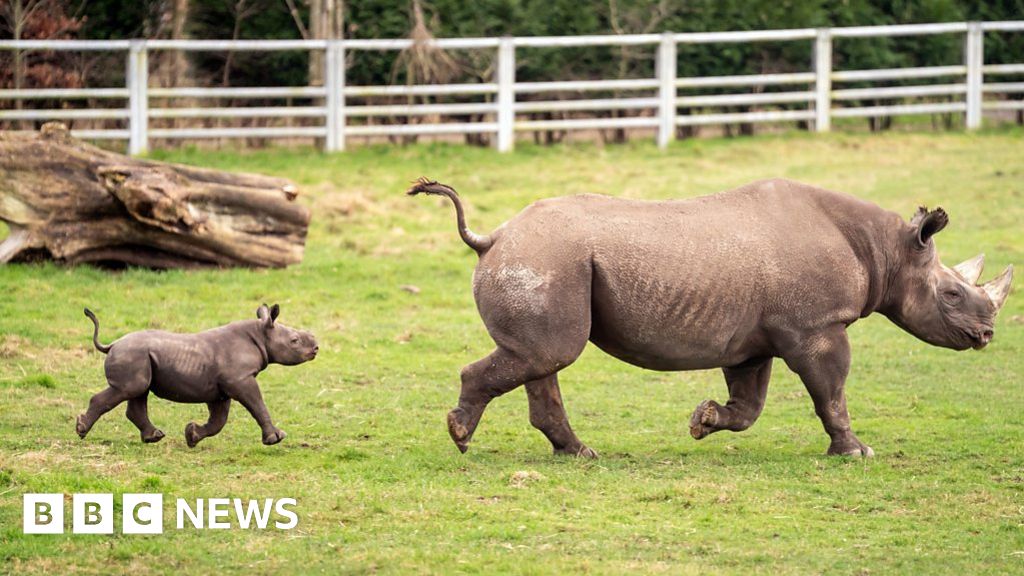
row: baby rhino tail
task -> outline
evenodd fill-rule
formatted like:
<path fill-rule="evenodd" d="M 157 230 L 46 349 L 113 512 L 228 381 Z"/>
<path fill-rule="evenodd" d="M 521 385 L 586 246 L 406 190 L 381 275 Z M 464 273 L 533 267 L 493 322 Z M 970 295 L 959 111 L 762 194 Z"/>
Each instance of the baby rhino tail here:
<path fill-rule="evenodd" d="M 94 323 L 93 343 L 96 349 L 102 353 L 107 354 L 111 348 L 111 346 L 101 344 L 98 340 L 98 334 L 99 326 L 97 318 L 92 311 L 85 307 L 84 314 Z"/>
<path fill-rule="evenodd" d="M 453 203 L 456 209 L 458 232 L 465 243 L 480 255 L 487 251 L 494 243 L 490 236 L 477 234 L 470 230 L 466 225 L 463 207 L 458 195 L 454 189 L 444 184 L 421 177 L 407 190 L 407 194 L 416 195 L 421 193 L 444 196 L 448 197 Z"/>

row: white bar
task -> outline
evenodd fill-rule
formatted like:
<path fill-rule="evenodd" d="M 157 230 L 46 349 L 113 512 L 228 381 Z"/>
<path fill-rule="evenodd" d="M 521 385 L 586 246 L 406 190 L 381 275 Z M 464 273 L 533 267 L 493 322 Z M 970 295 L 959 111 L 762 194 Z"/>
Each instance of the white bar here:
<path fill-rule="evenodd" d="M 129 92 L 128 88 L 97 88 L 89 89 L 83 88 L 81 89 L 32 89 L 10 90 L 0 90 L 0 100 L 5 99 L 61 99 L 65 100 L 78 99 L 84 99 L 129 98 Z"/>
<path fill-rule="evenodd" d="M 129 50 L 132 40 L 14 40 L 0 40 L 0 50 L 42 50 L 65 51 L 116 51 Z"/>
<path fill-rule="evenodd" d="M 957 95 L 967 93 L 967 84 L 941 84 L 940 85 L 906 86 L 834 90 L 831 97 L 835 100 L 849 100 L 879 98 L 895 98 L 916 97 L 940 95 Z"/>
<path fill-rule="evenodd" d="M 680 43 L 694 44 L 713 43 L 735 43 L 759 41 L 796 40 L 815 38 L 816 29 L 806 28 L 804 29 L 769 30 L 688 33 L 679 33 L 675 35 L 675 40 Z"/>
<path fill-rule="evenodd" d="M 412 40 L 406 39 L 349 39 L 343 41 L 344 48 L 354 50 L 404 50 L 410 48 L 413 44 Z M 427 42 L 428 46 L 444 49 L 471 49 L 492 48 L 498 46 L 499 38 L 446 38 L 437 39 Z"/>
<path fill-rule="evenodd" d="M 880 106 L 833 109 L 832 113 L 833 117 L 865 117 L 926 114 L 966 112 L 966 104 L 962 102 L 956 103 L 938 103 Z"/>
<path fill-rule="evenodd" d="M 689 126 L 740 123 L 772 122 L 802 120 L 815 120 L 815 114 L 814 110 L 776 110 L 744 113 L 709 114 L 682 116 L 676 117 L 676 124 Z"/>
<path fill-rule="evenodd" d="M 324 97 L 327 91 L 322 87 L 295 86 L 291 87 L 237 87 L 215 88 L 189 87 L 167 88 L 153 88 L 149 90 L 149 96 L 157 98 L 173 98 L 177 97 L 194 98 L 277 98 L 300 97 Z"/>
<path fill-rule="evenodd" d="M 831 29 L 832 36 L 839 38 L 894 36 L 924 35 L 967 32 L 967 22 L 952 22 L 950 23 L 920 24 L 877 26 L 843 27 Z"/>
<path fill-rule="evenodd" d="M 964 47 L 964 62 L 967 68 L 966 83 L 966 104 L 965 127 L 968 131 L 980 128 L 982 123 L 982 111 L 983 57 L 984 53 L 983 46 L 983 32 L 979 22 L 970 22 L 968 26 Z"/>
<path fill-rule="evenodd" d="M 247 128 L 208 128 L 166 129 L 154 129 L 149 131 L 150 137 L 173 139 L 210 138 L 281 137 L 326 137 L 326 127 L 269 127 Z"/>
<path fill-rule="evenodd" d="M 517 102 L 515 107 L 516 113 L 556 111 L 607 110 L 616 110 L 658 108 L 661 99 L 655 97 L 647 98 L 619 98 L 579 100 L 535 101 Z"/>
<path fill-rule="evenodd" d="M 983 31 L 1024 31 L 1024 21 L 992 21 L 988 22 L 982 22 L 981 24 Z"/>
<path fill-rule="evenodd" d="M 650 79 L 630 79 L 559 81 L 547 82 L 524 82 L 515 84 L 515 90 L 516 94 L 556 91 L 620 90 L 636 90 L 657 89 L 660 85 L 656 78 Z"/>
<path fill-rule="evenodd" d="M 816 132 L 829 132 L 831 128 L 832 56 L 833 49 L 831 32 L 827 29 L 822 29 L 817 31 L 814 48 L 814 68 L 815 72 L 814 97 L 815 128 Z"/>
<path fill-rule="evenodd" d="M 129 119 L 129 110 L 125 108 L 117 108 L 115 109 L 34 109 L 12 110 L 0 110 L 0 120 L 60 120 L 83 119 Z"/>
<path fill-rule="evenodd" d="M 346 118 L 344 89 L 345 85 L 345 53 L 343 44 L 336 40 L 331 40 L 328 44 L 324 60 L 324 72 L 326 97 L 325 101 L 326 111 L 325 121 L 327 132 L 327 136 L 324 142 L 326 152 L 344 151 L 346 142 L 344 133 Z"/>
<path fill-rule="evenodd" d="M 1024 110 L 1024 100 L 1011 101 L 1007 100 L 1001 101 L 987 101 L 983 103 L 983 109 L 988 110 Z"/>
<path fill-rule="evenodd" d="M 482 122 L 478 123 L 454 123 L 407 125 L 380 125 L 348 126 L 346 130 L 347 135 L 360 136 L 411 135 L 451 134 L 492 133 L 497 131 L 498 125 L 494 122 Z"/>
<path fill-rule="evenodd" d="M 794 84 L 809 84 L 815 82 L 815 74 L 812 72 L 802 73 L 720 76 L 680 78 L 676 80 L 676 87 L 683 88 L 716 87 L 748 86 Z"/>
<path fill-rule="evenodd" d="M 246 107 L 224 108 L 220 107 L 198 108 L 150 108 L 149 113 L 149 118 L 271 118 L 280 117 L 289 118 L 312 117 L 322 118 L 326 115 L 327 107 L 303 107 L 282 106 L 278 107 Z"/>
<path fill-rule="evenodd" d="M 657 128 L 660 120 L 656 117 L 627 117 L 622 118 L 575 119 L 555 120 L 534 120 L 517 122 L 515 126 L 516 131 L 547 130 L 599 129 L 606 128 Z"/>
<path fill-rule="evenodd" d="M 831 74 L 832 80 L 837 82 L 899 79 L 940 77 L 962 75 L 967 73 L 967 67 L 963 65 L 953 65 L 951 66 L 942 66 L 911 68 L 837 71 Z"/>
<path fill-rule="evenodd" d="M 1024 82 L 1003 82 L 1001 83 L 986 83 L 982 88 L 982 92 L 987 93 L 992 93 L 996 94 L 1003 93 L 1011 93 L 1024 92 Z"/>
<path fill-rule="evenodd" d="M 357 97 L 370 96 L 404 96 L 427 95 L 476 94 L 487 94 L 496 93 L 498 88 L 497 83 L 472 83 L 466 84 L 415 85 L 411 86 L 345 86 L 344 95 Z"/>
<path fill-rule="evenodd" d="M 129 93 L 128 109 L 130 114 L 129 123 L 129 136 L 128 154 L 133 155 L 138 155 L 146 153 L 148 149 L 148 138 L 147 134 L 148 122 L 148 61 L 146 41 L 142 40 L 133 40 L 130 44 L 127 61 L 127 86 Z"/>
<path fill-rule="evenodd" d="M 730 106 L 760 104 L 811 102 L 815 100 L 815 92 L 807 91 L 805 92 L 776 92 L 749 94 L 732 94 L 697 96 L 681 97 L 676 99 L 676 105 L 684 107 L 713 106 Z"/>
<path fill-rule="evenodd" d="M 658 107 L 659 126 L 656 139 L 658 148 L 665 149 L 674 138 L 675 132 L 674 120 L 677 112 L 676 102 L 677 92 L 676 82 L 677 68 L 677 45 L 671 32 L 665 32 L 658 47 L 656 67 L 659 82 Z"/>
<path fill-rule="evenodd" d="M 497 111 L 497 105 L 493 103 L 477 103 L 429 104 L 352 106 L 346 107 L 346 116 L 351 117 L 405 116 L 417 116 L 437 114 L 441 115 L 487 113 L 493 113 Z"/>
<path fill-rule="evenodd" d="M 992 64 L 983 66 L 983 72 L 986 74 L 1024 74 L 1024 64 Z"/>
<path fill-rule="evenodd" d="M 499 152 L 509 152 L 514 148 L 515 99 L 515 45 L 511 37 L 501 38 L 498 49 L 495 74 L 498 87 L 497 94 L 497 136 L 495 140 L 495 146 Z"/>
<path fill-rule="evenodd" d="M 571 36 L 527 37 L 517 37 L 512 40 L 516 47 L 569 47 L 603 45 L 630 45 L 657 44 L 661 39 L 661 34 L 637 34 L 635 35 L 605 35 Z"/>
<path fill-rule="evenodd" d="M 127 130 L 71 130 L 71 135 L 76 138 L 87 140 L 128 140 L 130 137 L 130 132 Z"/>
<path fill-rule="evenodd" d="M 316 50 L 325 50 L 327 46 L 327 40 L 148 40 L 147 45 L 150 49 L 163 50 L 202 51 L 276 51 L 293 50 L 297 51 Z"/>

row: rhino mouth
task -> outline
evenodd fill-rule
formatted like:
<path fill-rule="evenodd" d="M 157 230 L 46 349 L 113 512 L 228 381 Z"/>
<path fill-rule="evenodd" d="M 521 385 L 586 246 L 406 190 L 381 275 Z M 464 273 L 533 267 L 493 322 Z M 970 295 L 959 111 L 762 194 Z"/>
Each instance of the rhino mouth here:
<path fill-rule="evenodd" d="M 992 339 L 993 335 L 992 329 L 988 328 L 984 328 L 970 335 L 971 347 L 976 350 L 980 350 L 986 347 Z"/>

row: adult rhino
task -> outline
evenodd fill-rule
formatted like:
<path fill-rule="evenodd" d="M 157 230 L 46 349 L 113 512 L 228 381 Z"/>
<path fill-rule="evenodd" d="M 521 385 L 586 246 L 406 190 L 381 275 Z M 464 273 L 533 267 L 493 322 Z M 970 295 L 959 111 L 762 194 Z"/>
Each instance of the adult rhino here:
<path fill-rule="evenodd" d="M 994 321 L 1011 288 L 1012 266 L 986 285 L 975 285 L 982 271 L 983 255 L 949 269 L 940 262 L 932 238 L 949 222 L 944 210 L 920 208 L 909 222 L 871 203 L 846 195 L 783 179 L 759 181 L 731 191 L 693 199 L 666 201 L 635 201 L 590 194 L 537 201 L 486 237 L 468 230 L 459 198 L 453 188 L 421 178 L 407 193 L 444 195 L 455 204 L 460 237 L 480 255 L 472 283 L 478 310 L 497 347 L 490 355 L 463 368 L 459 405 L 448 414 L 449 434 L 464 453 L 489 401 L 525 383 L 531 423 L 548 437 L 557 453 L 596 457 L 572 432 L 560 396 L 556 373 L 576 360 L 588 340 L 616 358 L 647 369 L 670 371 L 722 368 L 730 394 L 725 406 L 708 399 L 698 405 L 690 420 L 690 432 L 697 440 L 719 430 L 743 431 L 753 424 L 763 409 L 773 358 L 780 358 L 802 378 L 831 442 L 827 454 L 872 456 L 874 452 L 851 432 L 844 387 L 851 360 L 846 327 L 877 311 L 914 336 L 933 345 L 959 350 L 983 348 L 992 339 Z"/>

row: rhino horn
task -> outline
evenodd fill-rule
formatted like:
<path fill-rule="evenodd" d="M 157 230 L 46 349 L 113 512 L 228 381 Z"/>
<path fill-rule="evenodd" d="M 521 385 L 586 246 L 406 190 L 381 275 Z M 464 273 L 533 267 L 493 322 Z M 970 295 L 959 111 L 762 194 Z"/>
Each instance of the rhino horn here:
<path fill-rule="evenodd" d="M 1010 265 L 997 277 L 981 286 L 995 307 L 997 312 L 1001 309 L 1009 293 L 1013 274 L 1013 266 Z"/>
<path fill-rule="evenodd" d="M 980 254 L 953 267 L 955 270 L 969 284 L 976 284 L 984 268 L 984 254 Z"/>

